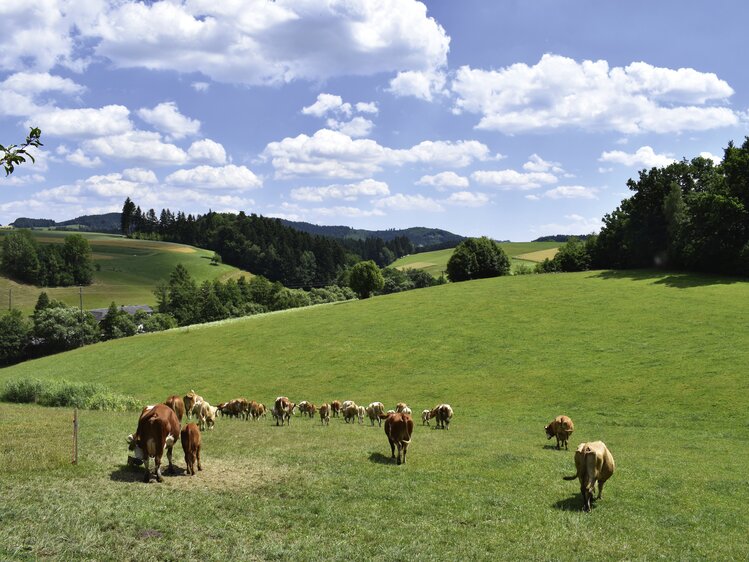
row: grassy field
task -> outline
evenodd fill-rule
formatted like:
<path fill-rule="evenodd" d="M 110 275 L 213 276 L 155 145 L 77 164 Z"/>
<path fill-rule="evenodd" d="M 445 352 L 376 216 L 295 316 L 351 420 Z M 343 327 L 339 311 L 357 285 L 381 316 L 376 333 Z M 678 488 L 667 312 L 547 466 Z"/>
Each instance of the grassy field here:
<path fill-rule="evenodd" d="M 511 259 L 512 268 L 520 264 L 533 265 L 537 262 L 542 261 L 550 252 L 552 258 L 560 243 L 552 242 L 509 242 L 499 244 Z M 390 266 L 400 269 L 422 269 L 438 278 L 446 269 L 447 263 L 453 252 L 453 248 L 409 255 L 399 259 Z M 545 252 L 542 258 L 540 252 Z"/>
<path fill-rule="evenodd" d="M 155 304 L 153 290 L 158 282 L 167 278 L 178 263 L 182 263 L 198 283 L 216 278 L 224 280 L 244 274 L 239 269 L 223 264 L 216 266 L 210 264 L 214 252 L 180 244 L 130 239 L 121 236 L 93 233 L 81 233 L 92 246 L 94 264 L 100 267 L 94 274 L 94 284 L 83 288 L 85 308 L 105 308 L 114 300 L 117 304 Z M 9 291 L 12 297 L 13 306 L 25 312 L 32 311 L 40 292 L 44 290 L 52 297 L 75 306 L 79 305 L 79 288 L 75 287 L 42 289 L 31 285 L 17 283 L 0 275 L 0 296 L 3 308 L 8 306 Z M 34 230 L 33 234 L 40 243 L 61 243 L 70 232 Z M 3 235 L 0 231 L 0 242 Z"/>
<path fill-rule="evenodd" d="M 294 400 L 382 400 L 388 408 L 403 399 L 417 412 L 442 401 L 451 403 L 456 413 L 449 432 L 416 426 L 406 466 L 390 464 L 388 443 L 380 428 L 295 418 L 290 427 L 277 428 L 269 421 L 219 420 L 215 430 L 204 434 L 204 472 L 187 478 L 179 446 L 175 448 L 180 473 L 161 484 L 141 484 L 141 472 L 125 467 L 125 436 L 135 430 L 137 414 L 81 413 L 81 465 L 69 466 L 71 411 L 0 404 L 0 490 L 0 558 L 175 559 L 441 559 L 748 559 L 749 495 L 747 433 L 749 342 L 749 284 L 735 279 L 646 272 L 586 273 L 509 277 L 448 285 L 360 301 L 303 309 L 109 342 L 0 370 L 0 380 L 28 376 L 93 381 L 152 402 L 193 388 L 213 403 L 241 395 L 268 403 L 282 393 Z M 572 416 L 576 426 L 569 448 L 585 440 L 604 439 L 617 461 L 617 470 L 591 515 L 580 513 L 579 486 L 560 477 L 573 473 L 573 453 L 552 449 L 543 432 L 543 425 L 562 412 Z"/>

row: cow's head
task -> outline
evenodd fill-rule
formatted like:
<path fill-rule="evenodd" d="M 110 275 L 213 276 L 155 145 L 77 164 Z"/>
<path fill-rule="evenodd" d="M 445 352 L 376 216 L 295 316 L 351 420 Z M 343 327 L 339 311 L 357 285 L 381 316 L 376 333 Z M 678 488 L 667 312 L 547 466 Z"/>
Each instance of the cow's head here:
<path fill-rule="evenodd" d="M 551 426 L 551 424 L 544 426 L 544 429 L 547 435 L 547 439 L 551 439 L 555 435 L 553 430 Z"/>
<path fill-rule="evenodd" d="M 143 463 L 144 456 L 142 448 L 138 444 L 138 436 L 131 434 L 127 438 L 128 450 L 133 452 L 133 456 L 128 456 L 128 463 L 139 465 Z"/>

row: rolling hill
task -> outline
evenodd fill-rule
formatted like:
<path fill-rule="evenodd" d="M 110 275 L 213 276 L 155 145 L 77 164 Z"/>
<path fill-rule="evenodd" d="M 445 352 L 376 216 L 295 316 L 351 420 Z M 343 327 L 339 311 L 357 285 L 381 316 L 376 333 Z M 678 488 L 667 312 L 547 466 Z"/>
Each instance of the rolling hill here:
<path fill-rule="evenodd" d="M 290 427 L 278 428 L 268 419 L 256 423 L 222 419 L 204 436 L 203 472 L 194 477 L 172 476 L 162 485 L 139 483 L 142 471 L 125 467 L 125 436 L 135 429 L 136 413 L 82 412 L 81 465 L 70 467 L 70 411 L 0 404 L 4 454 L 0 458 L 0 484 L 4 491 L 0 554 L 64 558 L 157 557 L 168 551 L 175 558 L 319 559 L 334 556 L 439 559 L 746 559 L 749 554 L 749 488 L 746 484 L 745 414 L 749 405 L 749 336 L 744 322 L 749 312 L 749 284 L 738 279 L 644 271 L 506 277 L 453 284 L 370 299 L 254 317 L 107 342 L 0 370 L 0 381 L 22 377 L 92 381 L 151 402 L 193 388 L 213 403 L 241 396 L 269 403 L 278 395 L 318 403 L 336 399 L 409 403 L 415 413 L 446 401 L 456 410 L 449 432 L 416 425 L 406 466 L 395 467 L 382 428 L 295 418 Z M 580 441 L 604 439 L 617 461 L 617 470 L 591 514 L 580 513 L 579 484 L 561 479 L 574 471 L 572 450 Z M 551 448 L 542 427 L 560 412 L 572 416 L 576 427 L 567 452 Z M 184 542 L 185 532 L 201 539 Z M 54 517 L 47 516 L 53 498 Z"/>

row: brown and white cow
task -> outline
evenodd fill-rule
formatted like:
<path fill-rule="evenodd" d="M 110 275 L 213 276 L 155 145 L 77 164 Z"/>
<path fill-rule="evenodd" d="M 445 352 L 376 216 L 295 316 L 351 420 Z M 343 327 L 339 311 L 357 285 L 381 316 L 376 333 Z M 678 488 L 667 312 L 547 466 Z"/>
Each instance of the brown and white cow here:
<path fill-rule="evenodd" d="M 342 412 L 345 422 L 347 423 L 351 422 L 352 424 L 357 419 L 359 414 L 358 407 L 353 401 L 346 401 L 342 407 Z"/>
<path fill-rule="evenodd" d="M 194 423 L 188 423 L 181 431 L 181 442 L 184 454 L 188 474 L 195 475 L 195 468 L 196 462 L 198 471 L 202 471 L 200 454 L 201 446 L 201 434 L 198 426 Z"/>
<path fill-rule="evenodd" d="M 196 404 L 199 404 L 203 402 L 203 398 L 199 395 L 195 393 L 195 391 L 191 389 L 189 393 L 183 397 L 184 407 L 185 405 L 185 411 L 188 419 L 194 414 L 200 413 L 198 409 L 197 413 L 195 409 Z"/>
<path fill-rule="evenodd" d="M 170 407 L 176 414 L 178 419 L 181 423 L 183 418 L 185 414 L 185 407 L 183 399 L 177 395 L 172 395 L 163 403 Z"/>
<path fill-rule="evenodd" d="M 280 421 L 282 426 L 285 420 L 288 426 L 290 424 L 290 419 L 296 405 L 284 396 L 280 396 L 275 401 L 273 413 L 276 420 L 276 424 L 278 427 Z"/>
<path fill-rule="evenodd" d="M 323 403 L 319 409 L 319 413 L 322 425 L 329 425 L 330 421 L 330 412 L 331 408 L 327 403 Z"/>
<path fill-rule="evenodd" d="M 313 418 L 316 411 L 316 407 L 313 403 L 306 401 L 301 401 L 297 407 L 302 416 L 310 416 L 308 417 Z"/>
<path fill-rule="evenodd" d="M 174 472 L 173 463 L 173 446 L 180 433 L 180 423 L 174 410 L 164 404 L 156 404 L 144 408 L 141 413 L 135 434 L 129 435 L 127 439 L 129 450 L 134 452 L 135 462 L 143 462 L 146 472 L 144 482 L 150 482 L 150 470 L 149 466 L 150 458 L 154 458 L 155 464 L 155 474 L 158 482 L 162 482 L 161 463 L 164 450 L 166 448 L 170 474 Z"/>
<path fill-rule="evenodd" d="M 613 457 L 605 444 L 601 441 L 581 443 L 575 453 L 576 474 L 571 476 L 565 476 L 563 480 L 570 480 L 579 479 L 583 503 L 583 511 L 587 512 L 591 511 L 596 482 L 598 483 L 598 492 L 597 499 L 601 499 L 603 484 L 614 474 L 615 466 Z"/>
<path fill-rule="evenodd" d="M 395 448 L 398 447 L 397 465 L 405 464 L 407 450 L 410 443 L 414 425 L 410 415 L 402 413 L 396 413 L 386 416 L 384 430 L 391 446 L 391 458 L 395 458 Z"/>
<path fill-rule="evenodd" d="M 261 416 L 265 417 L 265 407 L 262 403 L 258 403 L 254 400 L 250 402 L 250 416 L 252 417 L 253 421 L 257 421 Z"/>
<path fill-rule="evenodd" d="M 429 422 L 431 411 L 430 409 L 426 409 L 422 411 L 421 417 L 422 421 L 422 425 L 425 425 L 430 426 Z"/>
<path fill-rule="evenodd" d="M 193 412 L 195 413 L 198 420 L 198 424 L 201 431 L 209 430 L 214 428 L 218 409 L 211 405 L 205 400 L 193 407 Z"/>
<path fill-rule="evenodd" d="M 384 404 L 380 402 L 372 402 L 366 407 L 366 412 L 371 422 L 372 427 L 374 424 L 375 420 L 377 421 L 379 426 L 381 426 L 382 420 L 381 415 L 385 412 L 384 408 Z"/>
<path fill-rule="evenodd" d="M 449 429 L 449 424 L 452 418 L 453 414 L 453 410 L 449 404 L 440 404 L 434 408 L 430 411 L 429 418 L 434 418 L 437 420 L 436 424 L 436 428 Z"/>
<path fill-rule="evenodd" d="M 564 444 L 566 450 L 568 450 L 568 440 L 574 429 L 574 425 L 571 419 L 565 415 L 561 415 L 556 417 L 553 421 L 544 428 L 547 435 L 547 440 L 556 437 L 557 441 L 556 449 L 561 449 L 560 444 Z"/>
<path fill-rule="evenodd" d="M 337 400 L 333 400 L 330 404 L 331 411 L 333 417 L 339 417 L 342 407 L 341 402 Z"/>
<path fill-rule="evenodd" d="M 395 413 L 405 413 L 410 416 L 412 413 L 411 409 L 408 407 L 406 403 L 401 402 L 396 405 Z"/>

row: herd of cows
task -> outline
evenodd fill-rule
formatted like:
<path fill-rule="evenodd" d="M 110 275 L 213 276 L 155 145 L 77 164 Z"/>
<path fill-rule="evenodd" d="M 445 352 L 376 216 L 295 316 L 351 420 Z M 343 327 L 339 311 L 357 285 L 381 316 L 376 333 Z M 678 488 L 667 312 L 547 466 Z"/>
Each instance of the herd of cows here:
<path fill-rule="evenodd" d="M 150 459 L 154 459 L 156 480 L 162 483 L 161 462 L 165 449 L 169 465 L 168 472 L 173 473 L 173 447 L 179 434 L 189 476 L 202 469 L 200 456 L 201 444 L 201 432 L 213 428 L 218 415 L 255 420 L 265 418 L 268 410 L 264 404 L 242 398 L 212 406 L 192 390 L 183 397 L 172 395 L 163 403 L 145 407 L 140 414 L 136 431 L 127 438 L 128 446 L 133 455 L 128 457 L 128 465 L 144 465 L 145 471 L 144 482 L 151 482 Z M 399 465 L 404 464 L 414 428 L 411 409 L 404 403 L 399 403 L 394 410 L 386 411 L 382 402 L 373 402 L 365 408 L 349 400 L 342 402 L 335 400 L 317 407 L 307 400 L 296 404 L 284 396 L 279 396 L 270 412 L 277 425 L 289 425 L 295 411 L 312 419 L 318 412 L 322 425 L 328 425 L 331 417 L 342 417 L 346 423 L 364 423 L 365 417 L 383 427 L 391 449 L 391 456 Z M 613 457 L 603 441 L 580 443 L 575 453 L 576 475 L 562 477 L 566 480 L 579 479 L 584 511 L 591 511 L 596 482 L 598 486 L 597 499 L 601 498 L 603 485 L 613 474 L 615 466 Z M 544 428 L 548 438 L 557 437 L 557 450 L 563 445 L 568 450 L 568 440 L 575 427 L 570 417 L 561 415 Z M 429 425 L 430 420 L 435 419 L 438 428 L 448 429 L 454 412 L 449 404 L 439 404 L 432 409 L 422 410 L 422 424 Z M 189 422 L 182 428 L 181 423 L 184 416 L 189 420 L 193 416 L 197 422 Z"/>

